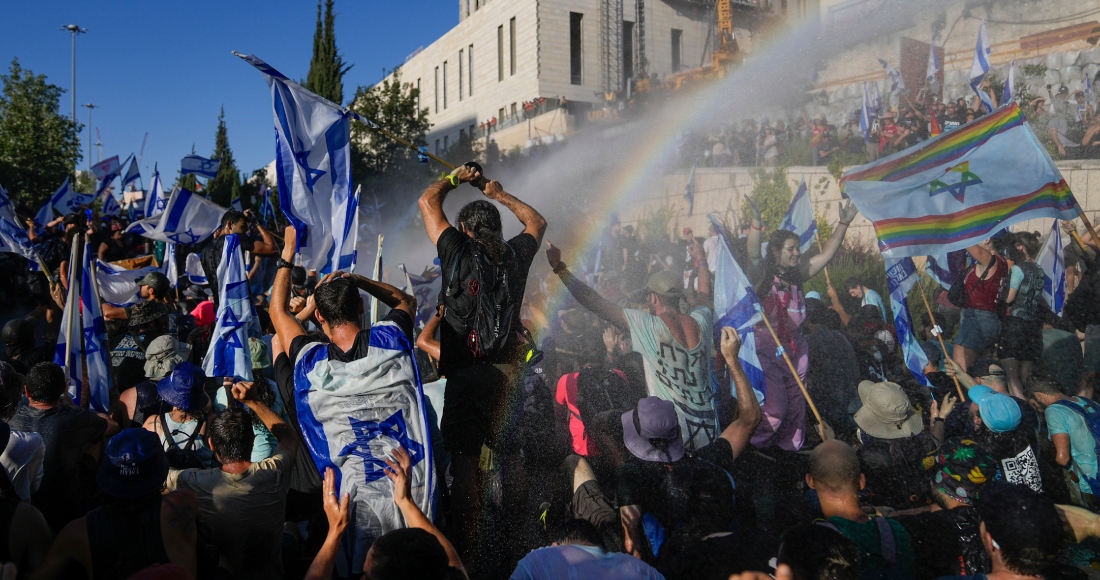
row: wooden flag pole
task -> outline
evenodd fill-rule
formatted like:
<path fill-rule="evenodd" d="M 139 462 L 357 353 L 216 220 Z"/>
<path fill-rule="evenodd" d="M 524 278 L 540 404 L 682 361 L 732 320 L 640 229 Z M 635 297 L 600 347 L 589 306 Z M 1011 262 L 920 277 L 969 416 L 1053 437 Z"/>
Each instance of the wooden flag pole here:
<path fill-rule="evenodd" d="M 761 310 L 761 316 L 769 332 L 781 350 L 780 351 L 788 367 L 805 398 L 811 410 L 820 425 L 825 424 L 815 404 L 785 349 L 767 317 L 766 313 Z"/>
<path fill-rule="evenodd" d="M 942 336 L 942 332 L 937 323 L 932 309 L 922 284 L 918 279 L 917 284 L 924 304 L 927 310 L 937 338 L 946 360 L 950 358 L 950 354 L 948 353 Z M 965 395 L 957 376 L 952 376 L 960 398 L 960 402 L 965 400 Z"/>
<path fill-rule="evenodd" d="M 1076 204 L 1079 215 L 1082 220 L 1094 243 L 1100 244 L 1100 237 L 1097 233 L 1092 224 L 1081 207 L 1079 203 Z"/>

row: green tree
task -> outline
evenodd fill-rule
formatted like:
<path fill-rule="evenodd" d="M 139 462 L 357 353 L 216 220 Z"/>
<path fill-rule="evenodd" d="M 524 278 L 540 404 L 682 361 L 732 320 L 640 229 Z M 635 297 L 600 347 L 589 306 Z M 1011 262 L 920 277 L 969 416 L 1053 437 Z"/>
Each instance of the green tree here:
<path fill-rule="evenodd" d="M 305 84 L 305 88 L 337 104 L 343 104 L 343 90 L 342 79 L 352 65 L 346 65 L 336 46 L 334 25 L 335 17 L 333 12 L 334 0 L 326 0 L 323 23 L 322 19 L 321 4 L 319 0 L 317 11 L 317 20 L 313 44 L 313 52 Z"/>
<path fill-rule="evenodd" d="M 78 135 L 81 128 L 80 124 L 59 113 L 59 99 L 64 90 L 48 82 L 46 78 L 20 66 L 18 59 L 13 59 L 7 75 L 0 75 L 3 90 L 0 94 L 0 182 L 10 193 L 15 203 L 37 208 L 62 184 L 66 177 L 73 175 L 77 162 L 82 159 Z"/>
<path fill-rule="evenodd" d="M 206 184 L 206 189 L 210 199 L 215 203 L 224 207 L 229 207 L 232 199 L 239 194 L 240 186 L 240 175 L 235 163 L 229 143 L 224 117 L 224 107 L 222 107 L 218 120 L 215 138 L 215 148 L 211 158 L 222 160 L 217 175 Z"/>
<path fill-rule="evenodd" d="M 242 205 L 245 209 L 252 209 L 258 213 L 261 208 L 262 200 L 259 196 L 261 186 L 267 179 L 266 166 L 252 172 L 251 177 L 244 179 L 240 186 L 240 194 Z"/>
<path fill-rule="evenodd" d="M 772 169 L 759 168 L 754 171 L 752 175 L 754 183 L 751 198 L 761 210 L 763 222 L 767 234 L 779 227 L 788 209 L 793 196 L 793 192 L 787 178 L 787 171 L 785 167 L 780 167 Z M 742 223 L 749 223 L 751 217 L 749 204 L 742 204 Z"/>
<path fill-rule="evenodd" d="M 359 123 L 352 123 L 352 175 L 355 182 L 365 184 L 364 190 L 385 191 L 396 185 L 410 185 L 427 179 L 441 168 L 436 164 L 419 164 L 415 151 Z M 386 128 L 388 132 L 418 146 L 427 146 L 425 135 L 430 126 L 427 109 L 417 110 L 417 89 L 411 84 L 402 84 L 399 70 L 394 72 L 393 78 L 373 87 L 358 87 L 351 106 L 354 111 Z"/>

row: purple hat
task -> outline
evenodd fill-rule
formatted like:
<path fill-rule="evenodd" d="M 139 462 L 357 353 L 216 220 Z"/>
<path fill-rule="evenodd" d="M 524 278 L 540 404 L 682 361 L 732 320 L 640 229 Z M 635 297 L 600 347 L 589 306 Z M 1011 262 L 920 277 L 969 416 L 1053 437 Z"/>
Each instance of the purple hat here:
<path fill-rule="evenodd" d="M 145 497 L 160 491 L 169 472 L 169 463 L 165 452 L 157 435 L 143 428 L 126 428 L 108 441 L 96 480 L 99 487 L 104 493 L 112 497 L 122 499 L 135 499 Z"/>
<path fill-rule="evenodd" d="M 623 413 L 621 417 L 624 433 L 624 442 L 628 450 L 635 456 L 645 461 L 671 463 L 680 460 L 685 455 L 678 416 L 673 403 L 654 396 L 640 399 L 635 409 Z"/>

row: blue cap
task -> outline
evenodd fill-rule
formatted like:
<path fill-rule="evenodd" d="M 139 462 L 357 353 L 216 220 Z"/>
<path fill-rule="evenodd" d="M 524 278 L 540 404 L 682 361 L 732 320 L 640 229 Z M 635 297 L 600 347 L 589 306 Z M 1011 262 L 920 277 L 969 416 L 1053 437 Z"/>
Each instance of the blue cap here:
<path fill-rule="evenodd" d="M 123 499 L 134 499 L 148 496 L 159 492 L 169 471 L 168 459 L 159 438 L 151 432 L 142 428 L 126 428 L 107 441 L 97 478 L 97 484 L 102 491 L 111 497 Z"/>
<path fill-rule="evenodd" d="M 820 293 L 816 291 L 810 291 L 805 293 L 805 298 L 808 299 L 816 299 L 820 300 L 822 299 Z"/>
<path fill-rule="evenodd" d="M 972 401 L 977 404 L 983 423 L 993 432 L 1001 433 L 1014 430 L 1020 423 L 1022 414 L 1018 404 L 1013 398 L 1005 394 L 997 392 L 984 385 L 979 385 L 970 389 L 968 394 Z"/>
<path fill-rule="evenodd" d="M 184 411 L 201 410 L 206 405 L 208 398 L 203 390 L 204 384 L 207 377 L 201 368 L 187 361 L 180 363 L 169 375 L 159 380 L 157 384 L 157 392 L 163 400 L 174 407 Z"/>

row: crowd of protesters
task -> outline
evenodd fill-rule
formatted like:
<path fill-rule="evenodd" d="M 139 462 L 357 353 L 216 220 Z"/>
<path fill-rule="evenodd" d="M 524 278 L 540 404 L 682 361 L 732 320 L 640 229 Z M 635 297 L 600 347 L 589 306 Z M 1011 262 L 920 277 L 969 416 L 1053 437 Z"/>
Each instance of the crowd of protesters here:
<path fill-rule="evenodd" d="M 976 95 L 941 100 L 922 91 L 918 99 L 910 100 L 906 94 L 896 99 L 894 105 L 869 106 L 865 119 L 862 109 L 853 110 L 846 118 L 831 119 L 824 115 L 809 116 L 805 114 L 787 119 L 742 119 L 740 126 L 730 125 L 710 132 L 687 134 L 681 146 L 682 164 L 708 167 L 800 165 L 848 165 L 872 161 L 906 149 L 937 135 L 951 131 L 986 114 L 986 109 Z M 1046 95 L 1019 103 L 1029 121 L 1055 159 L 1100 159 L 1100 117 L 1097 113 L 1096 96 L 1080 90 L 1072 91 L 1063 86 L 1045 88 Z M 987 84 L 982 87 L 996 106 L 997 97 Z"/>
<path fill-rule="evenodd" d="M 442 280 L 434 317 L 416 329 L 419 308 L 411 292 L 341 271 L 323 276 L 295 265 L 295 228 L 271 233 L 248 212 L 227 211 L 212 239 L 176 249 L 180 268 L 193 252 L 212 285 L 152 272 L 139 280 L 140 301 L 125 308 L 104 303 L 113 387 L 109 413 L 73 404 L 65 370 L 52 362 L 73 240 L 84 239 L 107 263 L 164 251 L 126 233 L 122 221 L 69 214 L 35 233 L 34 242 L 56 285 L 11 257 L 2 290 L 9 299 L 0 380 L 0 560 L 28 578 L 721 578 L 1081 578 L 1100 558 L 1097 373 L 1100 368 L 1100 267 L 1095 240 L 1083 231 L 1065 250 L 1072 266 L 1065 312 L 1054 315 L 1043 298 L 1037 234 L 1015 231 L 966 250 L 972 260 L 949 291 L 934 294 L 935 311 L 914 326 L 929 362 L 924 387 L 906 366 L 880 289 L 853 278 L 823 297 L 804 289 L 839 251 L 856 210 L 848 203 L 819 252 L 802 256 L 797 235 L 781 230 L 768 234 L 757 210 L 740 230 L 642 240 L 630 226 L 612 223 L 591 270 L 546 240 L 547 223 L 537 210 L 466 165 L 428 187 L 419 200 L 428 242 L 436 247 Z M 378 472 L 394 522 L 362 537 L 365 498 L 351 496 L 318 443 L 368 399 L 360 389 L 382 375 L 427 412 L 431 447 L 380 426 L 365 427 L 387 451 Z M 247 345 L 254 381 L 208 376 L 202 371 L 218 309 L 217 272 L 231 235 L 247 255 L 249 291 L 259 322 Z M 752 282 L 765 316 L 749 346 L 712 306 L 718 255 L 724 237 Z M 722 155 L 771 159 L 789 130 L 778 122 L 763 132 L 746 123 L 752 146 L 733 143 Z M 448 193 L 468 182 L 485 195 L 449 217 L 442 209 Z M 747 347 L 758 353 L 766 391 L 761 402 L 738 356 Z M 828 159 L 831 136 L 817 121 L 815 152 Z M 523 231 L 504 234 L 498 204 L 518 218 Z M 360 291 L 379 301 L 382 313 L 371 327 Z M 909 135 L 884 114 L 880 130 L 903 140 Z M 430 461 L 437 477 L 427 483 L 414 473 Z M 425 484 L 441 499 L 435 506 L 420 501 Z M 947 104 L 939 123 L 957 118 L 957 107 Z"/>

